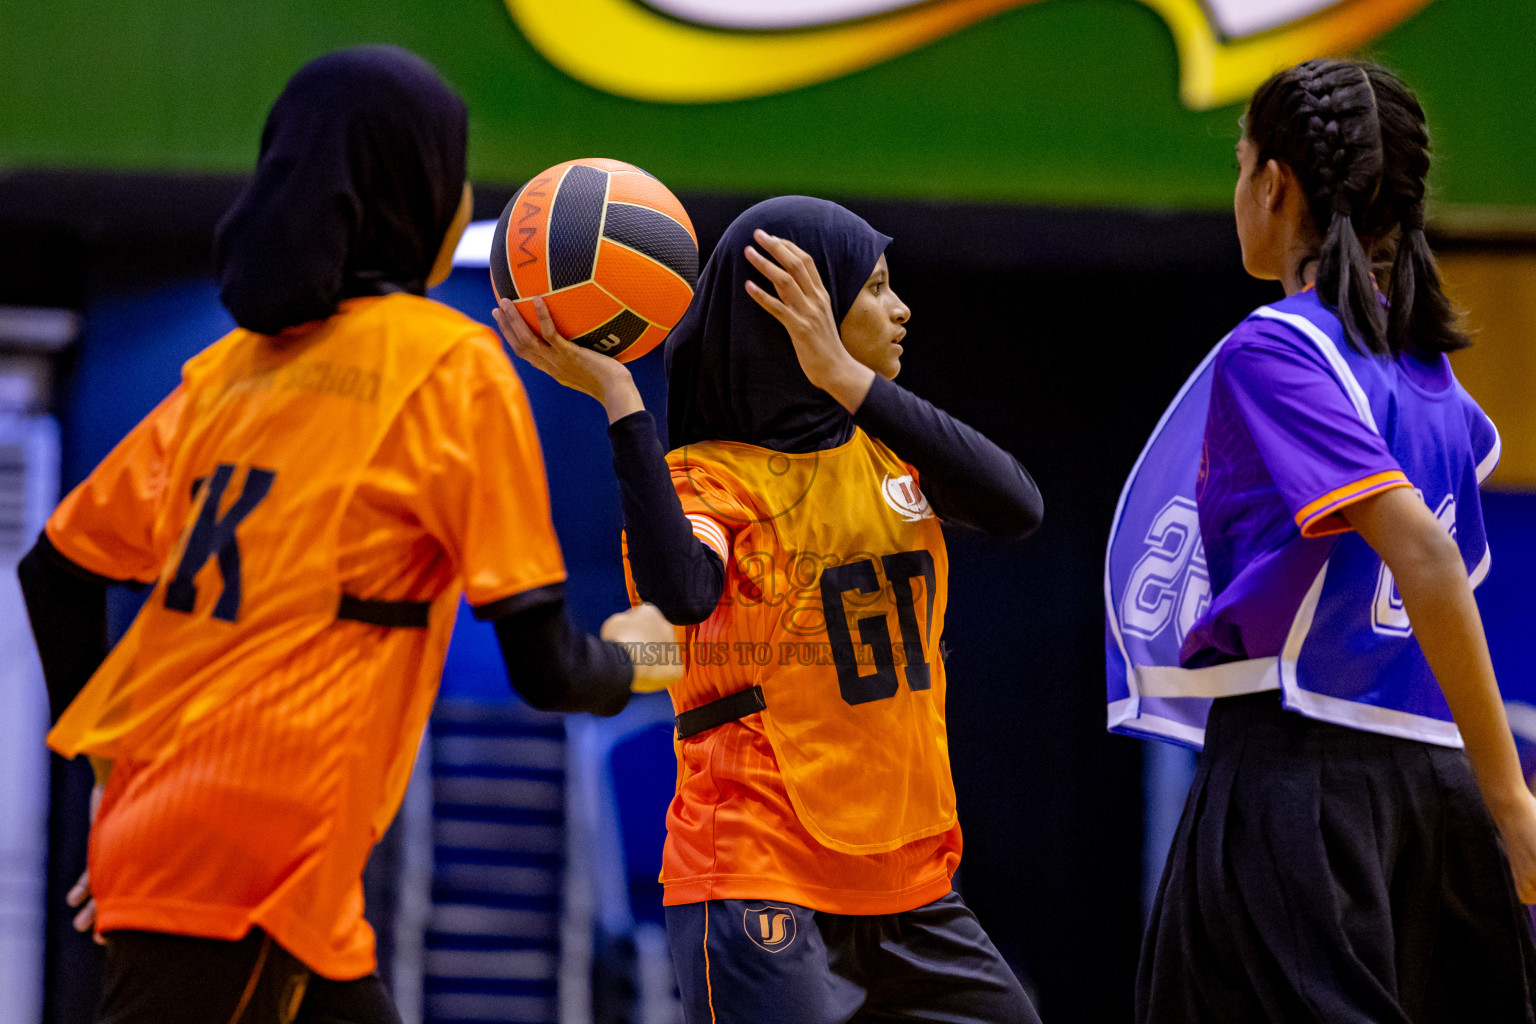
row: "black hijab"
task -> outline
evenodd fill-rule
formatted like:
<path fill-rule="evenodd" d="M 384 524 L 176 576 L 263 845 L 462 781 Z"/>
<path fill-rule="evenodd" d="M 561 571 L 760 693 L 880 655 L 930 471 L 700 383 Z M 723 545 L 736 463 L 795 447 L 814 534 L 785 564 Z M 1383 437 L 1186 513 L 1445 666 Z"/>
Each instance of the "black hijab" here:
<path fill-rule="evenodd" d="M 400 291 L 420 294 L 460 202 L 466 169 L 467 109 L 431 66 L 415 54 L 394 47 L 372 46 L 338 51 L 309 62 L 294 75 L 272 107 L 264 129 L 255 176 L 217 228 L 214 257 L 222 302 L 242 327 L 266 334 L 332 315 L 343 298 Z"/>
<path fill-rule="evenodd" d="M 799 195 L 770 199 L 748 209 L 729 226 L 704 267 L 689 308 L 666 341 L 669 443 L 674 447 L 709 440 L 737 441 L 792 454 L 819 451 L 845 443 L 853 434 L 853 419 L 841 405 L 805 377 L 786 329 L 747 294 L 743 285 L 749 278 L 775 295 L 773 286 L 747 262 L 743 252 L 756 228 L 794 242 L 814 259 L 839 324 L 846 315 L 891 239 L 870 227 L 862 218 L 831 202 Z"/>

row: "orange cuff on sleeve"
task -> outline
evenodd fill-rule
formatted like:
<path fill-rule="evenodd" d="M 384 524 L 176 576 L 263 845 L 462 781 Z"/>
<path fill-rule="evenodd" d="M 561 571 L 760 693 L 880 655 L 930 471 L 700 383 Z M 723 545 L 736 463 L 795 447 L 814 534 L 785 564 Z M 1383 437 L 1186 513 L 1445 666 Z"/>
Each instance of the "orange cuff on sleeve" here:
<path fill-rule="evenodd" d="M 1294 517 L 1303 537 L 1315 538 L 1348 532 L 1352 529 L 1341 513 L 1344 508 L 1374 494 L 1397 487 L 1412 487 L 1411 483 L 1400 470 L 1375 474 L 1329 492 L 1304 507 Z"/>
<path fill-rule="evenodd" d="M 706 516 L 691 512 L 687 517 L 691 525 L 695 536 L 719 555 L 723 562 L 728 564 L 731 547 L 724 530 L 713 520 Z"/>

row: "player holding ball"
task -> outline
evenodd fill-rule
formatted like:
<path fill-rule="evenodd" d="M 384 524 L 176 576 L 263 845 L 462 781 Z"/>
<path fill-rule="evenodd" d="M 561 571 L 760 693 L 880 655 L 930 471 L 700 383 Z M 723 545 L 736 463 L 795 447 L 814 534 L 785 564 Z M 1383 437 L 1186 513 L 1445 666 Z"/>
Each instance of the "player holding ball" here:
<path fill-rule="evenodd" d="M 97 1020 L 114 1024 L 392 1024 L 399 1019 L 375 971 L 374 936 L 362 915 L 362 867 L 399 806 L 435 693 L 461 593 L 495 627 L 515 688 L 539 708 L 616 714 L 634 687 L 659 687 L 679 673 L 665 666 L 631 666 L 622 649 L 572 628 L 563 609 L 564 566 L 552 523 L 540 446 L 525 394 L 493 331 L 424 296 L 443 277 L 469 214 L 466 107 L 427 63 L 402 50 L 371 46 L 321 57 L 296 73 L 270 111 L 253 180 L 218 228 L 216 259 L 222 299 L 240 327 L 187 362 L 180 385 L 63 501 L 19 571 L 57 721 L 48 743 L 63 756 L 89 755 L 105 785 L 92 829 L 80 927 L 93 927 L 106 944 L 106 975 Z M 105 623 L 106 585 L 134 581 L 153 587 L 130 630 L 108 656 Z M 610 617 L 603 636 L 630 643 L 670 643 L 673 630 L 652 607 Z"/>
<path fill-rule="evenodd" d="M 688 1024 L 763 1017 L 812 1024 L 864 1019 L 1026 1022 L 1038 1019 L 1021 986 L 951 885 L 961 848 L 944 715 L 946 673 L 940 650 L 949 570 L 940 519 L 1019 539 L 1036 529 L 1043 513 L 1038 489 L 1016 460 L 980 434 L 896 385 L 910 311 L 891 288 L 884 236 L 846 209 L 818 199 L 782 196 L 748 209 L 729 227 L 701 274 L 694 300 L 666 342 L 671 453 L 666 454 L 625 366 L 563 339 L 540 307 L 541 337 L 504 301 L 496 318 L 518 354 L 563 383 L 599 399 L 608 414 L 634 591 L 684 628 L 686 678 L 671 689 L 677 716 L 678 787 L 668 815 L 662 876 L 669 939 Z"/>

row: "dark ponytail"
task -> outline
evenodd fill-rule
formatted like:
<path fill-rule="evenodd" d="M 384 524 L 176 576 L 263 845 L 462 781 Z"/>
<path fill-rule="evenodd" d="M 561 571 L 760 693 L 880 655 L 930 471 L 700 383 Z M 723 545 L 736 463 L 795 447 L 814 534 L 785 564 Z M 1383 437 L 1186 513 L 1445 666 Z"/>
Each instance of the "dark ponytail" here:
<path fill-rule="evenodd" d="M 1319 295 L 1336 310 L 1348 339 L 1365 351 L 1383 355 L 1389 351 L 1387 316 L 1378 297 L 1372 274 L 1372 266 L 1349 213 L 1336 208 L 1333 212 L 1327 233 L 1318 251 L 1316 285 Z"/>
<path fill-rule="evenodd" d="M 1404 82 L 1386 69 L 1371 67 L 1369 71 L 1379 102 L 1385 151 L 1383 191 L 1393 205 L 1385 218 L 1400 229 L 1389 285 L 1391 301 L 1388 336 L 1392 351 L 1415 350 L 1427 354 L 1456 351 L 1471 344 L 1461 327 L 1461 319 L 1444 292 L 1436 263 L 1424 233 L 1425 180 L 1429 169 L 1429 140 L 1423 110 Z"/>
<path fill-rule="evenodd" d="M 1440 284 L 1438 272 L 1423 233 L 1424 184 L 1430 162 L 1422 109 L 1402 81 L 1383 69 L 1349 61 L 1320 58 L 1280 72 L 1259 88 L 1250 104 L 1245 129 L 1261 164 L 1272 158 L 1290 167 L 1304 190 L 1321 241 L 1313 257 L 1317 263 L 1316 286 L 1320 297 L 1338 314 L 1349 342 L 1362 352 L 1387 355 L 1410 349 L 1431 353 L 1456 350 L 1468 344 Z M 1400 228 L 1389 284 L 1390 309 L 1384 309 L 1372 277 L 1371 253 Z"/>
<path fill-rule="evenodd" d="M 1470 341 L 1461 328 L 1461 318 L 1444 293 L 1437 266 L 1424 234 L 1422 207 L 1409 219 L 1404 220 L 1391 275 L 1391 305 L 1388 336 L 1393 351 L 1416 350 L 1426 353 L 1450 352 L 1469 347 Z"/>

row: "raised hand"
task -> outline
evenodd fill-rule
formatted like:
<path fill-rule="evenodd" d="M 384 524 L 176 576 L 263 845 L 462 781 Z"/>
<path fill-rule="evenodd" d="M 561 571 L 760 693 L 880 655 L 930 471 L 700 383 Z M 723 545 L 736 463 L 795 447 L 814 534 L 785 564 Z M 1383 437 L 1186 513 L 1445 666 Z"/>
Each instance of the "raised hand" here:
<path fill-rule="evenodd" d="M 643 409 L 644 405 L 629 370 L 617 360 L 573 343 L 559 334 L 542 298 L 535 298 L 533 302 L 541 333 L 536 336 L 511 301 L 503 298 L 492 314 L 502 333 L 516 354 L 563 385 L 593 397 L 604 406 L 610 423 Z"/>
<path fill-rule="evenodd" d="M 749 280 L 745 286 L 749 296 L 787 328 L 801 366 L 811 383 L 827 392 L 852 413 L 861 405 L 875 377 L 874 371 L 856 361 L 843 345 L 838 323 L 814 260 L 792 241 L 774 236 L 760 229 L 754 232 L 754 238 L 773 259 L 749 245 L 744 255 L 774 286 L 777 298 Z"/>

